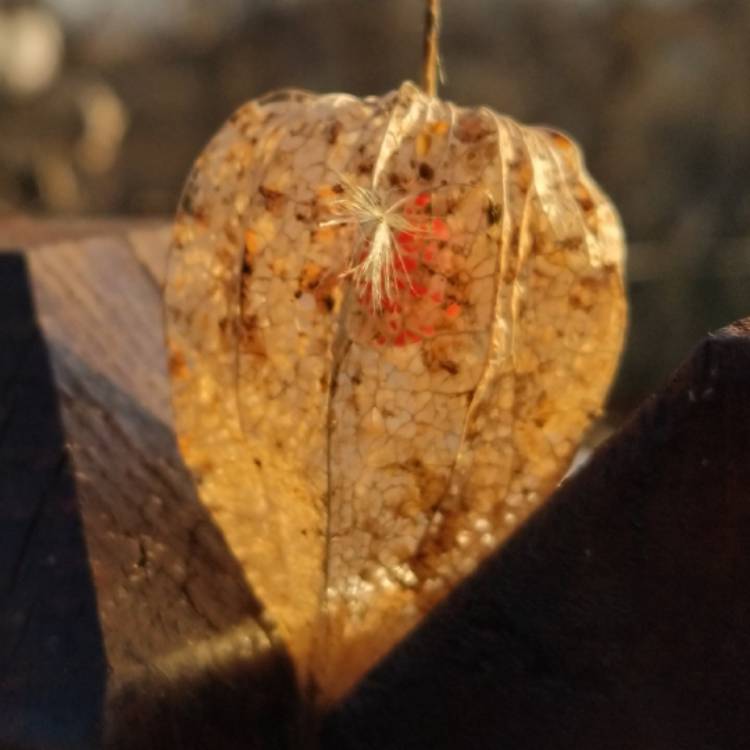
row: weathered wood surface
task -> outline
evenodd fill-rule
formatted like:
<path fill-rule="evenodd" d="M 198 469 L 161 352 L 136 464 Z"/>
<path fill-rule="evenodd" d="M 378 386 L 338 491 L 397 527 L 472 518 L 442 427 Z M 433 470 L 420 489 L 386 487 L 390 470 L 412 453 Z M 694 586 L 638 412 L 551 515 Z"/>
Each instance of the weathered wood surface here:
<path fill-rule="evenodd" d="M 222 539 L 204 512 L 177 452 L 170 424 L 160 302 L 168 229 L 161 223 L 39 224 L 20 221 L 0 223 L 0 550 L 0 748 L 209 748 L 296 747 L 297 703 L 284 651 L 268 646 L 260 609 Z M 357 689 L 325 723 L 323 748 L 616 748 L 691 749 L 747 747 L 750 726 L 750 460 L 750 322 L 706 339 L 660 395 L 653 397 L 525 527 Z"/>
<path fill-rule="evenodd" d="M 4 252 L 0 255 L 0 579 L 0 747 L 99 748 L 104 732 L 111 747 L 254 747 L 262 740 L 266 723 L 277 737 L 295 703 L 285 656 L 272 650 L 260 660 L 255 656 L 269 646 L 256 603 L 223 540 L 199 505 L 191 478 L 181 463 L 172 433 L 162 331 L 161 290 L 168 237 L 166 225 L 125 228 L 121 225 L 39 226 L 16 224 L 0 234 L 0 246 L 12 251 L 10 240 L 23 240 L 23 254 Z"/>
<path fill-rule="evenodd" d="M 341 750 L 431 748 L 532 748 L 562 750 L 722 750 L 750 747 L 750 482 L 750 318 L 702 341 L 660 394 L 648 399 L 624 428 L 599 449 L 589 464 L 567 481 L 539 513 L 375 672 L 328 722 L 325 748 Z"/>

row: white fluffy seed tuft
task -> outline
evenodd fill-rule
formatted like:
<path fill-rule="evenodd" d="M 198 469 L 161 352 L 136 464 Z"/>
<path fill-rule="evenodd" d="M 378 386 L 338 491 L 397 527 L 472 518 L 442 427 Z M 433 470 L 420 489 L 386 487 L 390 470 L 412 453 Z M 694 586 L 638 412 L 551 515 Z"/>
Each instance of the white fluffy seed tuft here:
<path fill-rule="evenodd" d="M 342 276 L 353 278 L 356 287 L 360 293 L 370 292 L 372 309 L 376 312 L 381 312 L 386 302 L 394 301 L 397 293 L 396 262 L 399 252 L 394 233 L 404 231 L 412 233 L 425 233 L 424 229 L 416 226 L 401 214 L 401 209 L 413 197 L 408 195 L 388 205 L 375 190 L 357 185 L 346 178 L 340 177 L 345 192 L 331 206 L 337 218 L 323 222 L 322 226 L 355 225 L 358 230 L 358 239 L 353 248 L 349 261 L 349 266 Z"/>

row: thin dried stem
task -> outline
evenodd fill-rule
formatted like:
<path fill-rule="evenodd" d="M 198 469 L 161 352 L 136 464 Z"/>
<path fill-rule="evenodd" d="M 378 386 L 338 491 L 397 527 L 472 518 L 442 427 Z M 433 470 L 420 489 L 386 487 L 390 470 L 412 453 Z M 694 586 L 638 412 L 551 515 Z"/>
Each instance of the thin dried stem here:
<path fill-rule="evenodd" d="M 426 0 L 426 8 L 424 34 L 423 79 L 423 89 L 430 96 L 436 96 L 438 80 L 440 69 L 439 40 L 441 15 L 440 0 Z"/>

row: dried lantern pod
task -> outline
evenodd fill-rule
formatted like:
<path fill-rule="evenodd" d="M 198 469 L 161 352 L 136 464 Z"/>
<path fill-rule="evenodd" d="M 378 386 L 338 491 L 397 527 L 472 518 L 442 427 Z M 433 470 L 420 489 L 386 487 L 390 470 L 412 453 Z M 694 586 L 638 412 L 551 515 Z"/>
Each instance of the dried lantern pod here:
<path fill-rule="evenodd" d="M 283 92 L 243 105 L 210 142 L 189 176 L 176 221 L 166 295 L 171 374 L 178 436 L 202 497 L 292 654 L 302 680 L 312 680 L 324 702 L 337 698 L 538 505 L 563 475 L 587 425 L 599 412 L 617 364 L 624 336 L 623 237 L 616 211 L 584 170 L 579 150 L 567 137 L 548 129 L 525 127 L 486 108 L 465 109 L 437 99 L 408 83 L 381 98 Z"/>

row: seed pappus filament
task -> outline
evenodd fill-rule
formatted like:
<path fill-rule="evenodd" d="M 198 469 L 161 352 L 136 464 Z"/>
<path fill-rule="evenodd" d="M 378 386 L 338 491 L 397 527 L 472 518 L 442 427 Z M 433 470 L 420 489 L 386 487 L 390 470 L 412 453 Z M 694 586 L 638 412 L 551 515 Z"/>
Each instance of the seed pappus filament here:
<path fill-rule="evenodd" d="M 355 185 L 351 181 L 341 178 L 345 194 L 333 203 L 332 208 L 338 216 L 323 223 L 322 226 L 354 224 L 359 230 L 359 238 L 350 256 L 348 269 L 341 276 L 351 276 L 359 293 L 369 293 L 372 309 L 380 313 L 387 304 L 395 300 L 399 287 L 397 277 L 396 262 L 399 255 L 399 246 L 395 233 L 424 234 L 426 230 L 407 219 L 401 211 L 406 204 L 419 196 L 408 195 L 386 206 L 375 190 Z"/>

